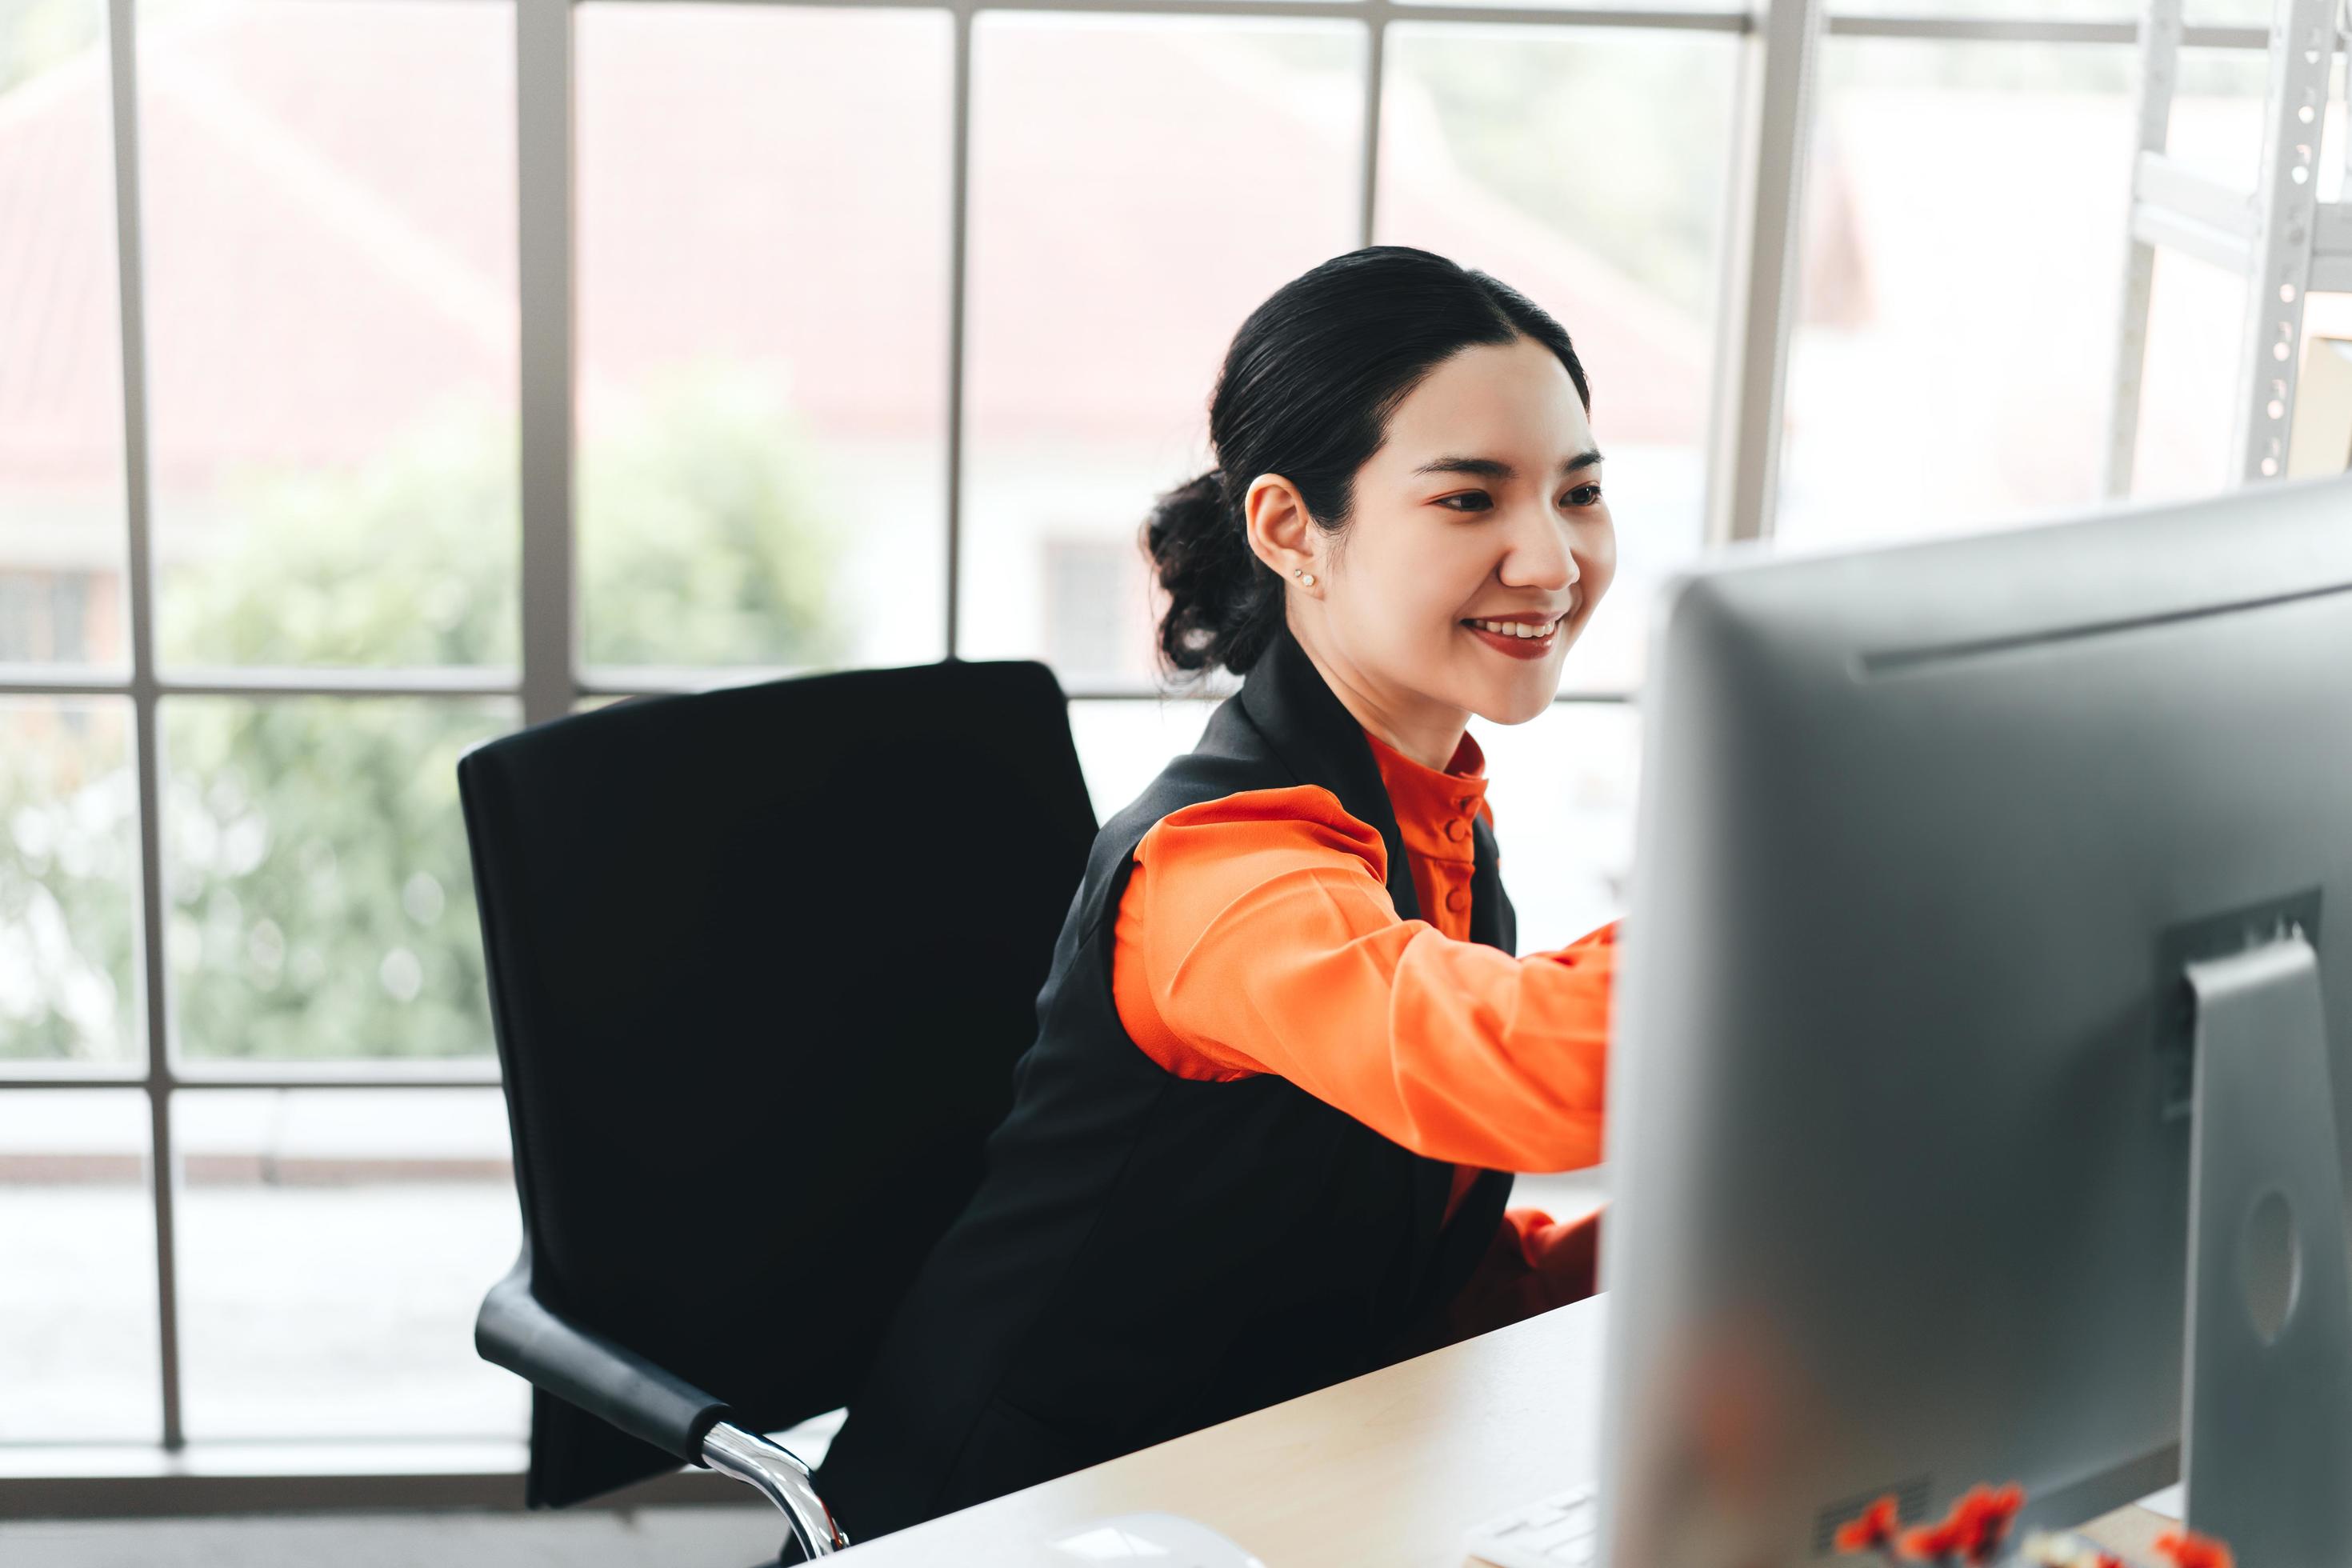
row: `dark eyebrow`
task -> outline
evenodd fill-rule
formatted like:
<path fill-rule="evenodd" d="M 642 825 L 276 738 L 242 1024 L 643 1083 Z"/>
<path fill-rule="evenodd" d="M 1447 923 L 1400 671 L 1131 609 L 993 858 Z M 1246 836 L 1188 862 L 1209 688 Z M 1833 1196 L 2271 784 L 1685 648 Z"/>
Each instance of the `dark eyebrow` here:
<path fill-rule="evenodd" d="M 1516 470 L 1512 465 L 1498 459 L 1471 457 L 1444 457 L 1425 463 L 1413 469 L 1414 474 L 1459 473 L 1507 481 L 1515 476 Z M 1602 454 L 1596 449 L 1583 452 L 1563 460 L 1557 471 L 1563 476 L 1581 468 L 1601 464 L 1603 460 Z"/>

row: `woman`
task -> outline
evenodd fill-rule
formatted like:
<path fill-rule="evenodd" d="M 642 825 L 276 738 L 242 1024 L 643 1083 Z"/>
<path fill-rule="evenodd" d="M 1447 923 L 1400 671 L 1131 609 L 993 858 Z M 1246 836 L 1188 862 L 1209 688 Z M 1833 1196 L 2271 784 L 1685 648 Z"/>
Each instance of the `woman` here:
<path fill-rule="evenodd" d="M 1039 1000 L 1040 1025 L 976 1196 L 928 1258 L 817 1479 L 853 1540 L 888 1531 L 1318 1387 L 1591 1291 L 1595 1229 L 1504 1207 L 1512 1171 L 1571 1169 L 1600 1159 L 1613 927 L 1562 951 L 1517 959 L 1469 715 L 1516 724 L 1542 713 L 1615 565 L 1583 371 L 1561 327 L 1515 290 L 1424 251 L 1380 246 L 1337 258 L 1286 285 L 1245 321 L 1227 354 L 1210 413 L 1219 468 L 1160 498 L 1145 534 L 1168 603 L 1160 637 L 1171 665 L 1246 674 L 1202 740 L 1100 831 Z"/>

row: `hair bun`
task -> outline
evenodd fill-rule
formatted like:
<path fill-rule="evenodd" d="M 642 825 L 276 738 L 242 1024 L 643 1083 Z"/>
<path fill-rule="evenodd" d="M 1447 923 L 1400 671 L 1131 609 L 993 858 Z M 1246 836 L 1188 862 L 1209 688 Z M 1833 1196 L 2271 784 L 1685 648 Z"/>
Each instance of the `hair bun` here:
<path fill-rule="evenodd" d="M 1174 669 L 1192 671 L 1227 661 L 1238 611 L 1256 609 L 1265 589 L 1253 579 L 1275 580 L 1249 549 L 1222 468 L 1214 468 L 1160 495 L 1144 526 L 1144 542 L 1159 582 L 1171 602 L 1159 629 L 1162 654 Z"/>

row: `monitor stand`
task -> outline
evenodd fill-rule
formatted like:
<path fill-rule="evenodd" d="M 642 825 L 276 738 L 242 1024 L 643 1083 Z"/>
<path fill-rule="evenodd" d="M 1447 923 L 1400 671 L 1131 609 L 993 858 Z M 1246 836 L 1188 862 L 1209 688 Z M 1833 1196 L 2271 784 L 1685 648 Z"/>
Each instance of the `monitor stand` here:
<path fill-rule="evenodd" d="M 2317 959 L 2298 926 L 2237 953 L 2186 964 L 2195 1011 L 2182 1470 L 2189 1526 L 2226 1541 L 2247 1568 L 2352 1568 L 2352 1279 Z"/>

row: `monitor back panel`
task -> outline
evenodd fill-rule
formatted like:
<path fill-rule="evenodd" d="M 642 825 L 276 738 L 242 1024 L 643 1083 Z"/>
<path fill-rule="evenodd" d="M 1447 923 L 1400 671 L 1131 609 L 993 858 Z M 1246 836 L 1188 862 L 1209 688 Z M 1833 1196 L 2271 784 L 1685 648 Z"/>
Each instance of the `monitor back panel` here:
<path fill-rule="evenodd" d="M 1697 1567 L 1812 1562 L 1838 1523 L 1890 1491 L 1912 1512 L 1940 1509 L 1971 1482 L 2021 1480 L 2034 1499 L 2027 1521 L 2074 1522 L 2164 1484 L 2178 1466 L 2189 1163 L 2185 960 L 2286 920 L 2305 926 L 2320 954 L 2344 1170 L 2352 1168 L 2352 481 L 2330 481 L 1844 557 L 1731 561 L 1677 584 L 1658 634 L 1612 1114 L 1618 1202 L 1603 1279 L 1612 1293 L 1610 1522 L 1620 1561 Z"/>

